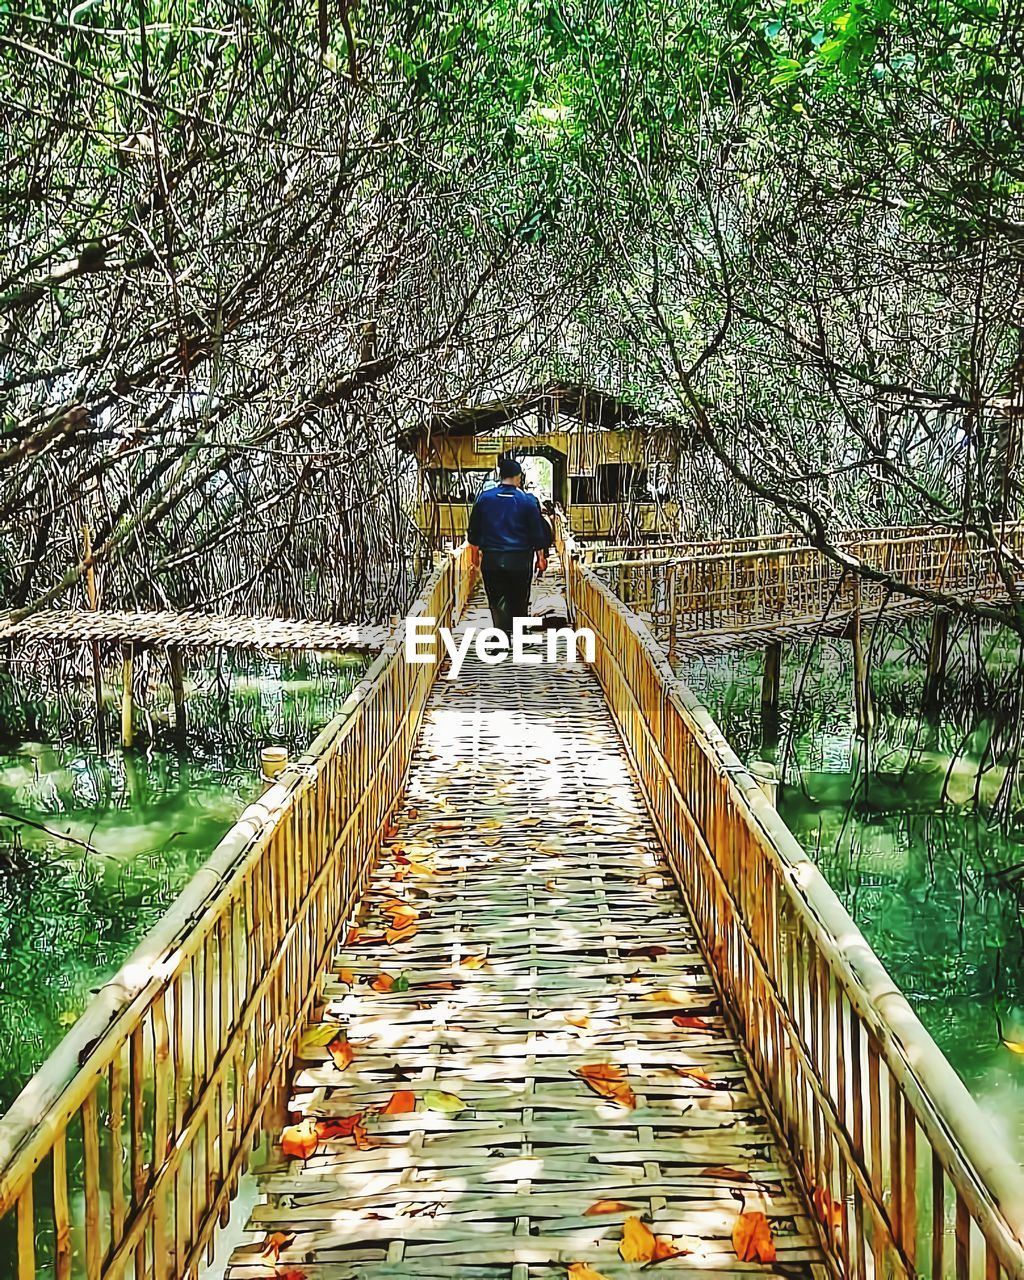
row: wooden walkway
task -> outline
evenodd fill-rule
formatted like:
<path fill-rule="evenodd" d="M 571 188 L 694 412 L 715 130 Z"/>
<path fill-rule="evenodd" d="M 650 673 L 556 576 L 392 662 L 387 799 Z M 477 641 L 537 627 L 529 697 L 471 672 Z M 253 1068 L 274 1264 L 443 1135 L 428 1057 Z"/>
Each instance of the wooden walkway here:
<path fill-rule="evenodd" d="M 326 983 L 321 1019 L 304 1036 L 293 1081 L 292 1122 L 304 1119 L 317 1147 L 305 1160 L 276 1150 L 259 1181 L 266 1198 L 251 1214 L 252 1242 L 234 1250 L 227 1280 L 286 1275 L 314 1280 L 499 1280 L 592 1280 L 582 1262 L 610 1280 L 639 1276 L 643 1264 L 620 1256 L 628 1219 L 642 1220 L 680 1252 L 658 1264 L 658 1271 L 716 1276 L 824 1275 L 813 1227 L 747 1075 L 741 1051 L 727 1027 L 684 905 L 662 864 L 649 821 L 597 681 L 587 668 L 484 666 L 469 658 L 457 683 L 442 678 L 433 690 L 397 830 L 382 852 L 357 926 Z M 776 1263 L 740 1262 L 732 1236 L 742 1213 L 764 1213 L 771 1225 Z M 646 1225 L 627 1228 L 645 1248 Z M 466 621 L 484 623 L 479 605 Z M 593 1089 L 583 1076 L 598 1067 Z"/>
<path fill-rule="evenodd" d="M 251 617 L 194 612 L 156 611 L 132 612 L 100 610 L 50 610 L 37 612 L 13 623 L 11 613 L 0 612 L 0 641 L 63 643 L 104 643 L 133 644 L 140 647 L 223 648 L 263 650 L 378 651 L 390 635 L 390 627 L 262 617 Z"/>

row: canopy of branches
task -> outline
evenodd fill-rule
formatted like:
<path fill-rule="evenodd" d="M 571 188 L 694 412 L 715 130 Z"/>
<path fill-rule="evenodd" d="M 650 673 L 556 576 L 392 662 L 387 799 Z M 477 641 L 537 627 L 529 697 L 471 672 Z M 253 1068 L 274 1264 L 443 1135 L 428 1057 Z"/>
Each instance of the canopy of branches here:
<path fill-rule="evenodd" d="M 395 441 L 426 419 L 557 379 L 607 389 L 699 436 L 705 446 L 680 458 L 690 532 L 748 532 L 770 519 L 795 521 L 820 540 L 844 523 L 955 520 L 983 529 L 1018 507 L 1017 446 L 1024 376 L 1024 14 L 1007 0 L 322 0 L 318 7 L 253 0 L 151 0 L 134 7 L 89 0 L 59 9 L 43 0 L 0 3 L 0 102 L 7 145 L 2 182 L 0 496 L 0 592 L 17 609 L 82 596 L 83 527 L 88 525 L 105 602 L 365 616 L 388 614 L 408 590 L 410 463 Z"/>

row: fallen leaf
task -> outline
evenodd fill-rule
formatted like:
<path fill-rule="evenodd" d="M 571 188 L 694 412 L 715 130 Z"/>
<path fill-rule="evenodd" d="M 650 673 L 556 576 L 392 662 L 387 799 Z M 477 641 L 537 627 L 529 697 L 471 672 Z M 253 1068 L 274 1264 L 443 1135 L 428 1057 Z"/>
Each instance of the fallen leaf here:
<path fill-rule="evenodd" d="M 297 1236 L 295 1232 L 287 1233 L 278 1231 L 269 1235 L 264 1243 L 261 1257 L 270 1259 L 276 1262 L 282 1249 L 291 1245 Z"/>
<path fill-rule="evenodd" d="M 378 992 L 385 993 L 390 992 L 393 988 L 395 983 L 395 979 L 386 973 L 380 973 L 371 984 L 372 989 Z"/>
<path fill-rule="evenodd" d="M 603 1274 L 595 1270 L 586 1263 L 576 1262 L 569 1265 L 567 1269 L 567 1280 L 608 1280 Z"/>
<path fill-rule="evenodd" d="M 358 926 L 351 926 L 347 933 L 344 945 L 349 946 L 358 944 L 361 936 L 361 928 Z"/>
<path fill-rule="evenodd" d="M 653 945 L 651 946 L 632 949 L 625 951 L 623 955 L 629 957 L 643 957 L 655 960 L 660 956 L 668 953 L 669 948 L 661 945 Z"/>
<path fill-rule="evenodd" d="M 579 1068 L 575 1073 L 598 1095 L 616 1102 L 625 1107 L 634 1108 L 636 1104 L 635 1094 L 626 1079 L 623 1069 L 606 1064 L 593 1064 Z"/>
<path fill-rule="evenodd" d="M 393 946 L 402 941 L 409 939 L 417 933 L 417 924 L 410 924 L 401 928 L 390 928 L 386 930 L 384 937 L 388 944 Z"/>
<path fill-rule="evenodd" d="M 437 831 L 454 831 L 461 830 L 463 824 L 461 819 L 457 820 L 442 821 L 433 823 L 433 829 Z"/>
<path fill-rule="evenodd" d="M 456 989 L 456 983 L 452 981 L 437 981 L 439 982 L 417 984 L 418 987 L 427 990 L 441 990 L 450 991 Z"/>
<path fill-rule="evenodd" d="M 488 960 L 488 954 L 485 952 L 477 954 L 463 957 L 459 962 L 459 967 L 470 969 L 479 969 L 486 965 Z"/>
<path fill-rule="evenodd" d="M 740 1213 L 732 1230 L 732 1243 L 738 1259 L 745 1262 L 758 1261 L 766 1264 L 776 1261 L 776 1252 L 772 1237 L 771 1227 L 764 1213 L 759 1211 Z"/>
<path fill-rule="evenodd" d="M 400 882 L 404 880 L 406 873 L 406 867 L 402 867 L 395 871 L 393 878 L 395 882 Z"/>
<path fill-rule="evenodd" d="M 631 1211 L 636 1209 L 636 1205 L 609 1199 L 604 1199 L 597 1201 L 586 1209 L 583 1216 L 597 1216 L 606 1214 Z"/>
<path fill-rule="evenodd" d="M 575 1015 L 565 1014 L 564 1021 L 568 1024 L 577 1028 L 583 1029 L 589 1026 L 589 1018 L 584 1015 Z"/>
<path fill-rule="evenodd" d="M 318 1143 L 318 1137 L 315 1122 L 311 1119 L 307 1119 L 298 1124 L 286 1127 L 282 1130 L 281 1139 L 281 1148 L 284 1155 L 305 1160 L 315 1153 Z"/>
<path fill-rule="evenodd" d="M 557 880 L 551 879 L 545 883 L 545 888 L 548 892 L 552 892 L 556 891 L 557 887 Z"/>
<path fill-rule="evenodd" d="M 389 820 L 385 824 L 383 830 L 383 838 L 385 841 L 393 839 L 399 833 L 399 827 Z"/>
<path fill-rule="evenodd" d="M 327 1046 L 329 1053 L 335 1065 L 339 1071 L 344 1071 L 354 1058 L 354 1050 L 346 1037 L 338 1037 Z"/>
<path fill-rule="evenodd" d="M 412 873 L 417 875 L 434 876 L 442 874 L 432 867 L 422 863 L 416 862 L 409 862 L 409 869 Z"/>
<path fill-rule="evenodd" d="M 639 997 L 639 999 L 663 1003 L 671 1003 L 676 1004 L 685 1002 L 686 997 L 685 993 L 669 990 L 671 989 L 663 989 L 644 994 Z"/>
<path fill-rule="evenodd" d="M 357 980 L 354 972 L 346 968 L 341 968 L 337 974 L 339 981 L 346 985 L 352 986 L 356 985 Z"/>
<path fill-rule="evenodd" d="M 393 1092 L 387 1104 L 382 1110 L 382 1114 L 393 1115 L 405 1114 L 415 1111 L 416 1101 L 415 1093 L 410 1090 L 401 1090 Z"/>
<path fill-rule="evenodd" d="M 636 1215 L 626 1219 L 623 1229 L 623 1237 L 619 1245 L 619 1253 L 624 1261 L 646 1263 L 653 1261 L 656 1244 L 656 1239 L 652 1231 Z"/>
<path fill-rule="evenodd" d="M 457 1114 L 466 1109 L 466 1103 L 457 1095 L 437 1090 L 427 1090 L 424 1095 L 424 1103 L 428 1109 L 449 1115 Z"/>
<path fill-rule="evenodd" d="M 690 1068 L 672 1067 L 671 1070 L 679 1076 L 693 1081 L 701 1085 L 706 1088 L 715 1088 L 717 1087 L 703 1068 Z"/>
<path fill-rule="evenodd" d="M 335 1039 L 344 1034 L 344 1029 L 341 1024 L 334 1022 L 311 1023 L 302 1033 L 299 1042 L 299 1055 L 306 1055 L 311 1049 L 327 1047 Z"/>
<path fill-rule="evenodd" d="M 688 1029 L 694 1029 L 706 1031 L 713 1031 L 715 1028 L 702 1017 L 695 1015 L 677 1015 L 672 1018 L 672 1022 L 677 1026 Z"/>
<path fill-rule="evenodd" d="M 745 1183 L 749 1183 L 753 1181 L 752 1175 L 746 1171 L 739 1170 L 726 1166 L 712 1166 L 704 1168 L 702 1172 L 706 1177 L 723 1178 Z"/>
<path fill-rule="evenodd" d="M 297 1269 L 290 1269 L 276 1274 L 276 1280 L 307 1280 L 307 1273 Z"/>
<path fill-rule="evenodd" d="M 1024 1041 L 1010 1041 L 1004 1039 L 1002 1042 L 1005 1047 L 1015 1054 L 1024 1055 Z"/>
<path fill-rule="evenodd" d="M 332 1117 L 322 1118 L 315 1121 L 315 1131 L 318 1139 L 324 1141 L 342 1137 L 352 1137 L 357 1126 L 361 1125 L 364 1118 L 363 1113 L 357 1113 L 351 1116 L 336 1118 Z"/>
<path fill-rule="evenodd" d="M 411 820 L 415 820 L 419 816 L 418 809 L 414 808 L 409 808 L 407 811 L 407 817 Z"/>

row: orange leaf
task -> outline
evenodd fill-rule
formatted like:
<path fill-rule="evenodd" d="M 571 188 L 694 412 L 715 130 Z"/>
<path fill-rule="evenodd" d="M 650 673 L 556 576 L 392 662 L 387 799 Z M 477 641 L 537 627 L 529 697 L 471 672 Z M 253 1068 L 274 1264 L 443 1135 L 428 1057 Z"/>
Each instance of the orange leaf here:
<path fill-rule="evenodd" d="M 415 1111 L 416 1101 L 415 1093 L 410 1090 L 400 1090 L 394 1092 L 383 1110 L 382 1114 L 398 1115 Z"/>
<path fill-rule="evenodd" d="M 414 922 L 403 927 L 393 927 L 386 930 L 384 937 L 388 944 L 393 946 L 400 942 L 408 939 L 415 935 L 417 931 L 417 926 Z"/>
<path fill-rule="evenodd" d="M 395 871 L 393 878 L 395 882 L 400 882 L 404 880 L 406 873 L 406 868 L 402 867 Z"/>
<path fill-rule="evenodd" d="M 264 1247 L 261 1256 L 277 1262 L 281 1249 L 290 1246 L 296 1238 L 296 1232 L 287 1233 L 278 1231 L 269 1235 L 264 1243 Z"/>
<path fill-rule="evenodd" d="M 435 822 L 432 828 L 437 831 L 454 831 L 461 830 L 463 824 L 461 819 L 456 820 Z"/>
<path fill-rule="evenodd" d="M 439 981 L 432 983 L 416 984 L 426 990 L 456 990 L 456 983 L 449 981 Z"/>
<path fill-rule="evenodd" d="M 378 992 L 385 993 L 390 992 L 394 986 L 395 979 L 391 976 L 385 973 L 380 973 L 371 984 L 372 989 Z"/>
<path fill-rule="evenodd" d="M 281 1146 L 283 1154 L 290 1157 L 306 1160 L 315 1153 L 318 1143 L 318 1139 L 315 1122 L 311 1119 L 307 1119 L 298 1124 L 286 1127 L 282 1130 L 281 1139 Z"/>
<path fill-rule="evenodd" d="M 418 816 L 418 810 L 415 808 L 409 808 L 407 811 L 407 817 L 411 820 L 415 820 Z"/>
<path fill-rule="evenodd" d="M 389 821 L 385 823 L 383 830 L 383 840 L 390 840 L 397 836 L 399 829 L 400 828 L 389 820 Z"/>
<path fill-rule="evenodd" d="M 674 1073 L 684 1078 L 689 1079 L 707 1088 L 715 1088 L 716 1086 L 709 1076 L 706 1071 L 700 1068 L 688 1068 L 672 1067 Z"/>
<path fill-rule="evenodd" d="M 361 933 L 361 928 L 358 926 L 352 926 L 348 931 L 345 941 L 345 946 L 355 945 L 360 941 Z"/>
<path fill-rule="evenodd" d="M 347 968 L 343 968 L 338 971 L 337 977 L 343 984 L 351 986 L 356 985 L 357 980 L 354 972 Z"/>
<path fill-rule="evenodd" d="M 603 1199 L 596 1202 L 588 1207 L 584 1212 L 584 1216 L 597 1216 L 610 1213 L 627 1212 L 636 1208 L 633 1204 L 607 1199 Z"/>
<path fill-rule="evenodd" d="M 356 1127 L 362 1124 L 363 1112 L 348 1117 L 330 1118 L 323 1118 L 315 1121 L 315 1128 L 318 1139 L 326 1141 L 336 1138 L 353 1136 Z"/>
<path fill-rule="evenodd" d="M 842 1223 L 843 1211 L 841 1202 L 833 1199 L 828 1189 L 824 1188 L 816 1188 L 813 1194 L 812 1201 L 814 1208 L 822 1222 L 828 1227 L 833 1230 L 841 1229 Z"/>
<path fill-rule="evenodd" d="M 569 1264 L 567 1271 L 567 1280 L 606 1280 L 605 1276 L 592 1268 L 588 1264 L 580 1262 Z"/>
<path fill-rule="evenodd" d="M 771 1227 L 764 1213 L 759 1211 L 740 1213 L 732 1230 L 732 1241 L 735 1252 L 740 1261 L 748 1262 L 757 1260 L 762 1263 L 770 1263 L 776 1260 L 776 1251 L 773 1241 Z"/>
<path fill-rule="evenodd" d="M 598 1095 L 612 1100 L 625 1107 L 634 1108 L 636 1104 L 635 1094 L 625 1078 L 625 1072 L 620 1068 L 605 1064 L 595 1064 L 581 1068 L 575 1073 Z"/>
<path fill-rule="evenodd" d="M 404 906 L 391 913 L 391 928 L 401 930 L 415 924 L 419 917 L 419 913 L 412 907 Z"/>
<path fill-rule="evenodd" d="M 459 967 L 463 967 L 469 969 L 479 969 L 486 965 L 488 960 L 488 954 L 486 952 L 463 957 L 459 962 Z"/>
<path fill-rule="evenodd" d="M 286 1271 L 277 1273 L 276 1280 L 307 1280 L 307 1273 L 296 1269 L 290 1269 Z"/>
<path fill-rule="evenodd" d="M 344 1071 L 352 1061 L 355 1055 L 351 1045 L 347 1039 L 342 1037 L 337 1037 L 326 1047 L 335 1065 L 339 1071 Z"/>
<path fill-rule="evenodd" d="M 577 1015 L 565 1014 L 564 1021 L 568 1024 L 577 1028 L 583 1029 L 589 1026 L 589 1018 L 585 1015 Z"/>
<path fill-rule="evenodd" d="M 750 1172 L 738 1170 L 727 1166 L 709 1166 L 702 1171 L 705 1176 L 728 1179 L 746 1183 L 753 1182 Z"/>
<path fill-rule="evenodd" d="M 545 883 L 545 889 L 549 892 L 554 892 L 557 888 L 557 880 L 551 879 Z"/>
<path fill-rule="evenodd" d="M 690 1015 L 677 1015 L 672 1018 L 672 1022 L 676 1025 L 682 1028 L 710 1031 L 714 1030 L 713 1026 L 700 1016 Z"/>

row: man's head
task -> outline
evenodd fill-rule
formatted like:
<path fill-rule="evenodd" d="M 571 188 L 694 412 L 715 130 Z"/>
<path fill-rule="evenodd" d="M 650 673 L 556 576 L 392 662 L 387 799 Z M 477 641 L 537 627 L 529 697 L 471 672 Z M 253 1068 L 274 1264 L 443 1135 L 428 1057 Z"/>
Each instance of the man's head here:
<path fill-rule="evenodd" d="M 521 487 L 524 476 L 523 468 L 517 460 L 511 457 L 506 457 L 501 459 L 498 465 L 498 471 L 500 482 Z"/>

